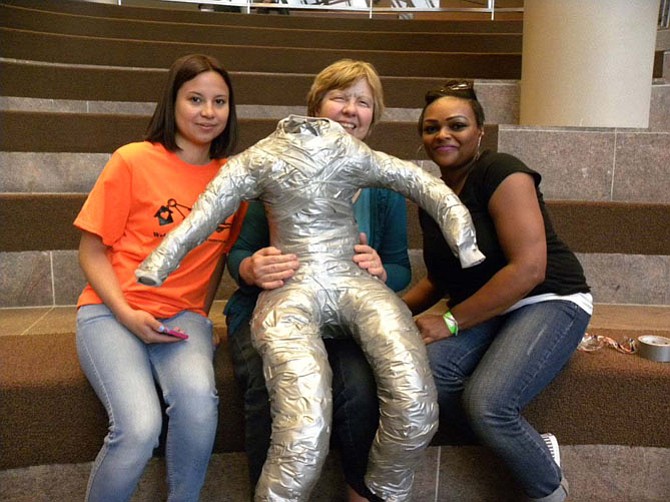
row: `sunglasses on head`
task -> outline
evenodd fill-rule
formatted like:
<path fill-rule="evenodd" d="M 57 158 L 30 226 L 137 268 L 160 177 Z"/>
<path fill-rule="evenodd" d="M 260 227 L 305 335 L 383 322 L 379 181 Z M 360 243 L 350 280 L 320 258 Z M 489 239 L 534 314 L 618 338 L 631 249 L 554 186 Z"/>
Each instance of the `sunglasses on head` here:
<path fill-rule="evenodd" d="M 469 80 L 449 80 L 438 90 L 443 92 L 465 90 L 470 90 L 474 89 L 474 82 Z"/>
<path fill-rule="evenodd" d="M 440 87 L 440 88 L 428 91 L 425 96 L 425 100 L 427 104 L 438 98 L 448 96 L 477 100 L 476 94 L 474 90 L 474 82 L 467 80 L 450 80 Z"/>

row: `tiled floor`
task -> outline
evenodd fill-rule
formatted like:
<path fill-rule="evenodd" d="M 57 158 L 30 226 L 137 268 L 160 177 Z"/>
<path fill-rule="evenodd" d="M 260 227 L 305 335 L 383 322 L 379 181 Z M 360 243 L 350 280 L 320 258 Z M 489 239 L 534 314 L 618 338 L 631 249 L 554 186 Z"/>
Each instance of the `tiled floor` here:
<path fill-rule="evenodd" d="M 55 333 L 75 332 L 75 307 L 63 307 L 0 309 L 0 336 L 7 335 L 39 335 Z M 621 305 L 597 304 L 594 311 L 591 327 L 598 328 L 618 328 L 628 330 L 649 330 L 670 333 L 670 306 Z M 216 301 L 212 309 L 211 317 L 215 325 L 221 326 L 225 324 L 222 311 L 226 301 Z"/>

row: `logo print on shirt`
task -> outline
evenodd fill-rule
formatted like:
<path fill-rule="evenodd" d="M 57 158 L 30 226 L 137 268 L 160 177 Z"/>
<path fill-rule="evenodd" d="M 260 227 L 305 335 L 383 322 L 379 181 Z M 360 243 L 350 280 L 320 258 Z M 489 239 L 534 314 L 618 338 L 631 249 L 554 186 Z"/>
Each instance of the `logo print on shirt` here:
<path fill-rule="evenodd" d="M 154 215 L 158 220 L 160 226 L 161 226 L 173 223 L 174 221 L 172 217 L 172 212 L 168 206 L 162 205 Z"/>
<path fill-rule="evenodd" d="M 179 213 L 183 221 L 193 208 L 178 203 L 176 199 L 170 198 L 165 205 L 161 205 L 154 215 L 157 219 L 160 226 L 168 225 L 175 222 L 173 216 L 175 211 Z M 232 225 L 226 222 L 222 222 L 217 226 L 216 231 L 218 233 L 230 228 Z"/>

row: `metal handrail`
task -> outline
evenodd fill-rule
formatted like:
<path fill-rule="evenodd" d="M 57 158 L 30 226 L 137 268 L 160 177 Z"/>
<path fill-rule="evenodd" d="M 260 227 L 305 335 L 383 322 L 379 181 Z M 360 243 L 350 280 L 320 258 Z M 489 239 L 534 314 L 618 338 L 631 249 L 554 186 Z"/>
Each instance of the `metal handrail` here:
<path fill-rule="evenodd" d="M 659 14 L 658 27 L 665 29 L 669 28 L 670 18 L 670 0 L 661 0 L 660 5 Z"/>
<path fill-rule="evenodd" d="M 482 7 L 439 7 L 439 0 L 391 0 L 392 7 L 378 7 L 374 5 L 374 0 L 274 0 L 274 3 L 265 3 L 261 1 L 245 0 L 161 0 L 167 2 L 176 2 L 202 4 L 214 7 L 240 7 L 245 13 L 250 13 L 252 9 L 324 10 L 335 11 L 368 12 L 368 17 L 372 18 L 373 14 L 384 13 L 406 14 L 418 12 L 458 12 L 490 14 L 490 19 L 494 20 L 497 12 L 523 12 L 523 7 L 496 8 L 494 0 L 482 0 Z M 122 0 L 117 0 L 120 5 Z M 423 6 L 417 6 L 420 2 Z"/>
<path fill-rule="evenodd" d="M 440 0 L 420 0 L 430 5 L 423 7 L 416 7 L 413 0 L 390 0 L 397 3 L 404 2 L 408 6 L 374 7 L 374 0 L 274 0 L 278 3 L 255 2 L 251 0 L 160 0 L 168 2 L 192 3 L 215 6 L 239 7 L 249 14 L 252 8 L 309 10 L 350 11 L 368 12 L 370 19 L 376 13 L 449 12 L 490 13 L 491 20 L 495 19 L 496 12 L 524 12 L 523 7 L 496 8 L 494 0 L 486 0 L 486 7 L 440 7 L 433 5 Z M 660 0 L 658 27 L 666 30 L 670 25 L 670 0 Z M 367 4 L 364 6 L 356 6 L 353 2 Z M 123 0 L 117 0 L 117 5 L 122 5 Z"/>

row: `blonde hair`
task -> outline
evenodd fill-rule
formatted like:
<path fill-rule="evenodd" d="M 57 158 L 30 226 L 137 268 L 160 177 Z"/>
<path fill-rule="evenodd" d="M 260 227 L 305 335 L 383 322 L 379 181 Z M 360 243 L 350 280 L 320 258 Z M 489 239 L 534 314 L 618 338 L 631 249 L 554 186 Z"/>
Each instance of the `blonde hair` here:
<path fill-rule="evenodd" d="M 363 61 L 348 59 L 341 59 L 325 68 L 315 77 L 307 97 L 307 111 L 309 116 L 316 116 L 326 94 L 330 91 L 336 89 L 344 89 L 353 85 L 362 78 L 366 80 L 371 89 L 374 107 L 371 128 L 380 120 L 385 108 L 383 94 L 383 89 L 379 75 L 372 64 Z"/>

